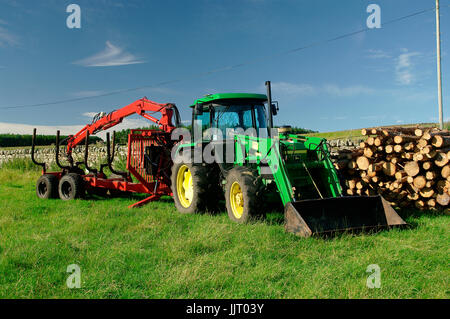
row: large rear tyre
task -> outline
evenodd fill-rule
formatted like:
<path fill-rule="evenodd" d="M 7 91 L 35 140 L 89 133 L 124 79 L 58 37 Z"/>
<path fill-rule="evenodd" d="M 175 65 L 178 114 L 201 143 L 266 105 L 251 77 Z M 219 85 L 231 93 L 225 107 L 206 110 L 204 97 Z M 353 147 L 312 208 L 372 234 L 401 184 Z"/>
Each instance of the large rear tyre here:
<path fill-rule="evenodd" d="M 208 168 L 200 164 L 184 163 L 177 163 L 172 166 L 171 187 L 176 208 L 179 212 L 187 214 L 207 211 L 212 194 L 209 193 L 209 183 L 219 182 L 217 181 L 208 181 Z"/>
<path fill-rule="evenodd" d="M 49 174 L 44 174 L 37 180 L 36 187 L 36 193 L 39 198 L 48 199 L 54 198 L 58 198 L 58 179 L 56 176 Z"/>
<path fill-rule="evenodd" d="M 74 173 L 70 173 L 63 176 L 59 182 L 58 190 L 59 196 L 62 200 L 71 200 L 83 197 L 85 193 L 84 184 L 83 178 L 79 175 Z"/>
<path fill-rule="evenodd" d="M 257 173 L 245 167 L 235 167 L 229 171 L 226 178 L 225 195 L 226 206 L 229 218 L 233 221 L 240 223 L 245 223 L 256 217 L 261 215 L 260 205 L 261 201 L 260 198 L 262 187 L 261 179 L 257 175 Z"/>

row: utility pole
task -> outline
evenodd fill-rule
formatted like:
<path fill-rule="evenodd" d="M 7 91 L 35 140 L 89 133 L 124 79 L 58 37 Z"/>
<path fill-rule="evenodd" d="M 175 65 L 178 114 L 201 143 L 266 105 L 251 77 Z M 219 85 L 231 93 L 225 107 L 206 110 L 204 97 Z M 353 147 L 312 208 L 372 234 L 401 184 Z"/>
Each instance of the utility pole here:
<path fill-rule="evenodd" d="M 439 116 L 439 125 L 440 129 L 443 129 L 443 112 L 442 91 L 442 84 L 441 63 L 440 32 L 440 21 L 439 4 L 439 0 L 436 0 L 436 28 L 437 50 L 437 66 L 438 88 L 438 94 Z"/>

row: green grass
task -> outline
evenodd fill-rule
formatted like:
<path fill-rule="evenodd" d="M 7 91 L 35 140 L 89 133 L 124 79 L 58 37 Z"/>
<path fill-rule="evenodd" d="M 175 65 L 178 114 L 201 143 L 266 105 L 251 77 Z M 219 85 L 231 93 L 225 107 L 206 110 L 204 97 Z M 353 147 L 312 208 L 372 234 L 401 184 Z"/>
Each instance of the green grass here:
<path fill-rule="evenodd" d="M 43 167 L 35 165 L 30 158 L 17 158 L 13 160 L 6 161 L 0 164 L 0 169 L 8 169 L 17 170 L 22 172 L 27 171 L 41 171 Z"/>
<path fill-rule="evenodd" d="M 356 129 L 354 130 L 350 130 L 340 131 L 330 132 L 310 133 L 304 135 L 308 136 L 312 136 L 325 138 L 330 140 L 333 139 L 344 139 L 359 138 L 363 138 L 365 137 L 361 135 L 361 131 L 360 129 Z"/>
<path fill-rule="evenodd" d="M 376 234 L 343 235 L 330 239 L 315 238 L 301 239 L 286 233 L 276 218 L 245 225 L 233 224 L 225 214 L 182 215 L 175 210 L 171 199 L 156 202 L 139 209 L 127 209 L 138 198 L 94 199 L 65 202 L 58 200 L 40 200 L 35 195 L 33 187 L 40 172 L 3 168 L 0 173 L 0 298 L 449 298 L 449 217 L 438 213 L 410 213 L 406 220 L 414 225 L 413 229 L 385 231 Z M 72 263 L 81 266 L 81 289 L 66 288 L 66 267 Z M 381 268 L 381 289 L 366 288 L 366 269 L 369 264 L 378 264 Z"/>

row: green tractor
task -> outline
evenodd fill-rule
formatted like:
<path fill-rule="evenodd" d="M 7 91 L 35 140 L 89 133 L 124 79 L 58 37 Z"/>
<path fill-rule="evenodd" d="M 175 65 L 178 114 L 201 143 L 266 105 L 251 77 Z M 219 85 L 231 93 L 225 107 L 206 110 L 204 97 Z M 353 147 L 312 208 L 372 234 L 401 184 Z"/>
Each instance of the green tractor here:
<path fill-rule="evenodd" d="M 245 223 L 253 218 L 262 216 L 273 204 L 280 203 L 284 206 L 285 222 L 285 229 L 299 236 L 306 237 L 316 234 L 331 234 L 336 232 L 370 230 L 405 225 L 404 221 L 381 196 L 370 196 L 348 197 L 343 196 L 338 174 L 331 161 L 325 138 L 308 137 L 290 133 L 288 129 L 273 129 L 273 116 L 277 114 L 278 104 L 272 102 L 270 82 L 266 82 L 267 95 L 244 93 L 229 93 L 208 95 L 195 101 L 192 106 L 192 126 L 189 137 L 185 138 L 174 147 L 174 163 L 172 169 L 171 186 L 176 207 L 182 213 L 194 213 L 216 209 L 218 202 L 224 198 L 229 218 L 237 223 Z"/>

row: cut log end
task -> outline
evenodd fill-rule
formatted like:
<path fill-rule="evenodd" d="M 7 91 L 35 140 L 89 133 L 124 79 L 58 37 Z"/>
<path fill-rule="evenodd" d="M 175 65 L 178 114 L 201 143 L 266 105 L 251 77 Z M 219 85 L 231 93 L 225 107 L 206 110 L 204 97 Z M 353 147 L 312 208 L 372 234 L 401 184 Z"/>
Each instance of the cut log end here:
<path fill-rule="evenodd" d="M 406 164 L 404 167 L 405 172 L 409 175 L 408 176 L 414 177 L 415 176 L 420 172 L 420 168 L 417 162 L 415 161 L 411 161 L 407 163 Z"/>

